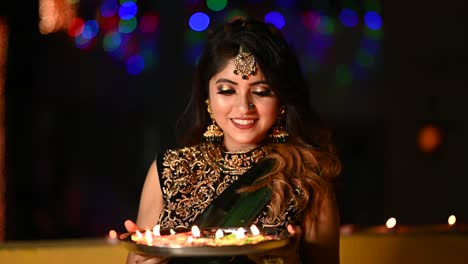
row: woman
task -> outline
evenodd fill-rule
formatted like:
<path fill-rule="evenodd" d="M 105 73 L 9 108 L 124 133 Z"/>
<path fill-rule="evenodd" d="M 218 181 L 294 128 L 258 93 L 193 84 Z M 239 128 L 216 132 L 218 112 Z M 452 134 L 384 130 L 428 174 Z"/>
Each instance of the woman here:
<path fill-rule="evenodd" d="M 212 33 L 200 58 L 195 76 L 192 95 L 184 120 L 189 123 L 184 140 L 185 148 L 164 151 L 151 166 L 144 184 L 136 224 L 127 219 L 125 225 L 129 232 L 141 228 L 150 228 L 159 223 L 164 228 L 189 227 L 194 224 L 202 226 L 234 226 L 254 223 L 264 227 L 283 227 L 300 236 L 300 243 L 280 251 L 240 258 L 218 259 L 219 263 L 339 263 L 339 217 L 331 181 L 339 172 L 340 166 L 326 131 L 321 125 L 317 116 L 310 106 L 307 85 L 296 58 L 280 32 L 271 25 L 251 20 L 237 20 L 223 26 Z M 174 260 L 136 255 L 130 252 L 127 263 L 164 263 L 171 261 L 182 263 L 196 263 L 192 261 Z M 225 217 L 218 214 L 219 210 L 237 207 L 248 211 L 241 215 L 230 209 Z M 243 202 L 242 197 L 255 197 Z"/>

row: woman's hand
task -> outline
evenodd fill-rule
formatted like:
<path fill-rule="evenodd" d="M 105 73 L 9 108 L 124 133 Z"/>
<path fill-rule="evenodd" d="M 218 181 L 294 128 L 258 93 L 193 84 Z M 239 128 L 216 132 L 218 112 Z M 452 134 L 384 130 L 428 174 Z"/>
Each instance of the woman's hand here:
<path fill-rule="evenodd" d="M 297 226 L 288 225 L 287 228 L 288 232 L 292 235 L 292 242 L 286 246 L 280 249 L 274 250 L 260 254 L 252 255 L 247 256 L 256 263 L 259 264 L 297 264 L 301 263 L 300 255 L 299 257 L 298 252 L 298 247 L 302 232 L 301 227 Z"/>
<path fill-rule="evenodd" d="M 131 251 L 128 255 L 126 263 L 129 264 L 163 264 L 168 263 L 168 259 L 163 257 L 150 256 L 148 255 L 137 254 Z M 142 228 L 138 227 L 134 222 L 130 220 L 126 220 L 124 224 L 128 232 L 134 232 L 138 230 L 142 230 Z"/>

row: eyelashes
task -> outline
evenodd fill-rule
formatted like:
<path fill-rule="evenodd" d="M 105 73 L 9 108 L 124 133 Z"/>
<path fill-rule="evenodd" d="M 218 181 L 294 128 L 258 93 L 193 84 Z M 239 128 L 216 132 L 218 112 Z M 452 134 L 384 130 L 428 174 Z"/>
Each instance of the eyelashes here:
<path fill-rule="evenodd" d="M 251 91 L 252 94 L 262 97 L 274 96 L 274 93 L 271 89 L 267 88 L 266 89 L 256 90 Z M 216 93 L 223 95 L 228 95 L 235 94 L 236 92 L 236 90 L 232 88 L 228 88 L 228 87 L 223 86 L 218 88 L 218 92 Z"/>

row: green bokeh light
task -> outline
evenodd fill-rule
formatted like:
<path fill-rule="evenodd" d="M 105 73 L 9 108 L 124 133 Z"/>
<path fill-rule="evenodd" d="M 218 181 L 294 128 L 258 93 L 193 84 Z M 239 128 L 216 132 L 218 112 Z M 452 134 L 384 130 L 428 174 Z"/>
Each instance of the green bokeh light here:
<path fill-rule="evenodd" d="M 374 57 L 367 52 L 366 50 L 362 49 L 361 49 L 357 52 L 356 57 L 356 62 L 363 67 L 371 67 L 374 63 Z"/>
<path fill-rule="evenodd" d="M 125 20 L 119 20 L 119 24 L 118 29 L 119 27 L 119 32 L 124 33 L 130 33 L 134 31 L 137 26 L 137 21 L 135 17 L 131 18 L 133 19 Z"/>
<path fill-rule="evenodd" d="M 348 66 L 343 64 L 340 65 L 339 64 L 336 70 L 336 80 L 337 84 L 344 86 L 350 85 L 352 81 L 352 74 Z"/>
<path fill-rule="evenodd" d="M 227 4 L 227 0 L 207 0 L 206 3 L 208 8 L 214 11 L 219 11 L 223 10 L 226 6 Z"/>
<path fill-rule="evenodd" d="M 323 34 L 330 35 L 334 33 L 335 31 L 335 21 L 331 18 L 327 16 L 321 16 L 320 18 L 320 22 L 318 26 L 317 31 Z"/>

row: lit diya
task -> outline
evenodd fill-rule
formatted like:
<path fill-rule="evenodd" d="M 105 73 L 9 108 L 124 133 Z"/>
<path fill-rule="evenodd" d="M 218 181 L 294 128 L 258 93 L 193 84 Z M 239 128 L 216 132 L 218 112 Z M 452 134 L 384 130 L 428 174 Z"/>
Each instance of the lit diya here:
<path fill-rule="evenodd" d="M 286 230 L 270 228 L 260 230 L 254 225 L 246 229 L 242 227 L 236 228 L 201 228 L 192 225 L 191 230 L 176 231 L 172 230 L 161 230 L 158 224 L 152 230 L 138 231 L 121 235 L 120 239 L 129 250 L 145 254 L 164 256 L 226 256 L 252 254 L 259 253 L 279 248 L 288 245 L 291 241 L 292 237 Z"/>

